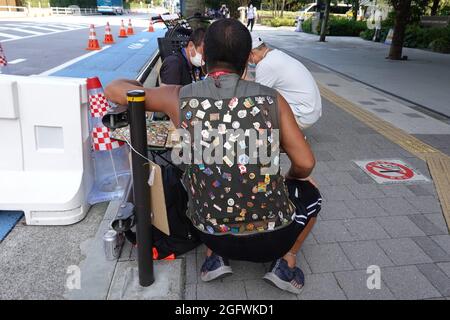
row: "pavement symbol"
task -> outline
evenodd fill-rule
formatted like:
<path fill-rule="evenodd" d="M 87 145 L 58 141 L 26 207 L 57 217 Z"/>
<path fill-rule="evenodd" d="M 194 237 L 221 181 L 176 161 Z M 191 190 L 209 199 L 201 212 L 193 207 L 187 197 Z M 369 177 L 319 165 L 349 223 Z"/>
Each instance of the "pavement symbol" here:
<path fill-rule="evenodd" d="M 413 169 L 403 161 L 399 159 L 392 160 L 372 160 L 354 161 L 364 172 L 374 179 L 377 183 L 382 184 L 390 183 L 413 182 L 424 181 L 429 182 L 429 179 L 417 171 Z"/>

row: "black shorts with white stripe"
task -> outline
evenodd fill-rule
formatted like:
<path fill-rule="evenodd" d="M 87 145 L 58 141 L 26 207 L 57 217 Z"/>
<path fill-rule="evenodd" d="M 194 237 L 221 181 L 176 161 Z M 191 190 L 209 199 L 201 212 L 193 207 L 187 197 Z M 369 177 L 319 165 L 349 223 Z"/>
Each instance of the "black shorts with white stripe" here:
<path fill-rule="evenodd" d="M 290 199 L 296 207 L 296 211 L 293 217 L 296 222 L 303 226 L 307 224 L 311 218 L 316 217 L 321 210 L 322 198 L 319 190 L 308 181 L 299 180 L 295 179 L 286 179 L 286 185 L 288 189 Z"/>

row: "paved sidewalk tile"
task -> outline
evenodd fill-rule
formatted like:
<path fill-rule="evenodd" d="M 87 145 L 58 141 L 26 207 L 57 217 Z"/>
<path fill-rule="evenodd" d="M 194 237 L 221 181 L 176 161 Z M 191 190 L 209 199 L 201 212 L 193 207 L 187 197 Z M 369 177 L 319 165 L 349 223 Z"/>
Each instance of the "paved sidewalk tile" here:
<path fill-rule="evenodd" d="M 412 197 L 416 195 L 405 185 L 378 185 L 379 189 L 388 197 Z"/>
<path fill-rule="evenodd" d="M 356 217 L 364 218 L 384 216 L 388 216 L 388 213 L 372 199 L 364 199 L 362 200 L 352 200 L 344 201 L 346 205 L 352 212 Z"/>
<path fill-rule="evenodd" d="M 305 275 L 310 275 L 312 272 L 310 267 L 302 250 L 301 250 L 297 253 L 297 257 L 296 262 L 298 267 L 302 270 Z M 266 267 L 266 272 L 270 267 L 270 263 L 267 269 Z M 303 244 L 303 247 L 305 247 L 308 245 Z"/>
<path fill-rule="evenodd" d="M 197 284 L 197 300 L 243 300 L 247 299 L 244 283 L 243 281 L 226 281 L 229 279 L 225 278 L 221 280 L 213 281 L 207 283 L 201 282 Z"/>
<path fill-rule="evenodd" d="M 424 299 L 428 298 L 441 297 L 441 295 L 419 270 L 416 266 L 404 266 L 400 267 L 391 267 L 383 268 L 381 272 L 382 279 L 391 290 L 397 299 Z"/>
<path fill-rule="evenodd" d="M 196 284 L 186 284 L 185 289 L 184 299 L 187 300 L 195 300 L 197 299 Z"/>
<path fill-rule="evenodd" d="M 437 263 L 437 264 L 440 268 L 447 276 L 448 277 L 450 278 L 450 262 L 447 262 L 443 263 Z"/>
<path fill-rule="evenodd" d="M 437 236 L 431 236 L 431 237 L 435 242 L 449 254 L 450 254 L 450 235 L 439 235 Z"/>
<path fill-rule="evenodd" d="M 345 241 L 351 241 L 356 240 L 348 231 L 342 220 L 334 221 L 336 220 L 320 220 L 316 225 L 312 231 L 316 240 L 319 244 L 328 243 L 340 242 Z"/>
<path fill-rule="evenodd" d="M 186 283 L 187 285 L 192 284 L 196 284 L 198 281 L 198 271 L 197 262 L 197 258 L 195 254 L 184 255 L 186 270 Z"/>
<path fill-rule="evenodd" d="M 435 215 L 439 215 L 442 217 L 442 213 L 439 213 L 435 214 L 421 214 L 409 215 L 408 218 L 419 228 L 427 235 L 431 235 L 448 234 L 448 231 L 446 227 L 445 222 L 446 221 L 442 221 L 444 224 L 439 226 L 432 221 L 432 219 L 437 220 Z M 434 216 L 432 217 L 426 217 L 428 216 Z"/>
<path fill-rule="evenodd" d="M 350 171 L 358 169 L 358 168 L 352 161 L 346 160 L 342 160 L 340 161 L 326 161 L 324 162 L 327 166 L 329 169 L 329 171 L 335 172 L 346 171 Z"/>
<path fill-rule="evenodd" d="M 352 219 L 346 220 L 344 222 L 348 231 L 355 237 L 355 240 L 369 240 L 386 239 L 390 238 L 384 229 L 372 218 L 360 218 L 356 219 Z"/>
<path fill-rule="evenodd" d="M 335 275 L 341 287 L 344 291 L 348 298 L 352 300 L 390 300 L 395 298 L 384 282 L 383 277 L 382 269 L 381 272 L 381 284 L 380 289 L 369 289 L 367 285 L 368 278 L 373 274 L 367 274 L 366 270 L 358 270 L 354 271 L 336 272 Z"/>
<path fill-rule="evenodd" d="M 333 274 L 331 273 L 323 273 L 321 274 L 315 274 L 306 276 L 305 281 L 305 285 L 302 291 L 298 296 L 298 299 L 303 300 L 345 300 L 346 298 L 345 294 L 339 286 Z"/>
<path fill-rule="evenodd" d="M 320 245 L 310 246 L 302 248 L 302 252 L 303 252 L 308 263 L 313 273 L 320 273 L 337 271 L 352 270 L 353 267 L 338 244 L 324 244 Z"/>
<path fill-rule="evenodd" d="M 379 240 L 378 243 L 392 261 L 397 265 L 406 265 L 413 264 L 428 263 L 433 262 L 414 241 L 408 238 L 400 238 L 398 239 Z"/>
<path fill-rule="evenodd" d="M 414 197 L 410 198 L 410 197 L 405 198 L 408 202 L 412 204 L 419 212 L 424 213 L 438 213 L 442 212 L 440 207 L 439 200 L 433 196 L 422 196 L 418 197 Z"/>
<path fill-rule="evenodd" d="M 358 185 L 358 182 L 354 179 L 352 177 L 348 172 L 340 171 L 336 172 L 330 172 L 326 174 L 326 178 L 330 184 L 330 185 L 334 186 L 351 185 Z"/>
<path fill-rule="evenodd" d="M 355 217 L 349 208 L 345 205 L 344 201 L 340 200 L 330 200 L 322 202 L 322 209 L 319 214 L 321 220 L 336 220 L 353 218 Z"/>
<path fill-rule="evenodd" d="M 354 169 L 356 170 L 349 171 L 349 173 L 355 181 L 356 181 L 360 184 L 376 184 L 375 180 L 370 177 L 360 169 Z"/>
<path fill-rule="evenodd" d="M 394 265 L 390 259 L 375 241 L 357 241 L 355 242 L 349 242 L 341 243 L 341 246 L 347 256 L 356 269 L 367 269 L 368 266 L 372 265 L 376 265 L 380 267 L 390 266 Z"/>
<path fill-rule="evenodd" d="M 232 281 L 240 280 L 244 280 L 259 279 L 263 277 L 265 273 L 265 266 L 261 263 L 256 263 L 244 261 L 231 260 L 230 265 L 233 271 L 233 275 L 227 277 L 227 280 Z"/>
<path fill-rule="evenodd" d="M 407 237 L 420 236 L 425 236 L 425 233 L 420 229 L 406 216 L 391 216 L 387 217 L 380 217 L 375 219 L 389 234 L 393 238 Z"/>
<path fill-rule="evenodd" d="M 324 199 L 328 201 L 329 200 L 354 200 L 355 198 L 349 189 L 345 186 L 325 186 L 321 187 L 320 191 Z"/>
<path fill-rule="evenodd" d="M 380 198 L 385 196 L 382 191 L 381 192 L 377 185 L 372 184 L 353 184 L 348 186 L 351 191 L 356 197 L 358 199 L 367 199 Z"/>
<path fill-rule="evenodd" d="M 268 283 L 261 279 L 255 280 L 246 280 L 244 281 L 246 293 L 247 293 L 248 299 L 253 300 L 297 300 L 297 296 L 295 294 L 281 290 L 278 288 Z"/>
<path fill-rule="evenodd" d="M 430 192 L 427 188 L 423 187 L 423 185 L 407 185 L 406 187 L 416 196 L 433 196 L 434 194 Z"/>
<path fill-rule="evenodd" d="M 442 234 L 449 234 L 449 229 L 446 222 L 444 217 L 442 213 L 432 213 L 428 214 L 425 214 L 424 217 L 431 221 L 435 226 L 437 226 L 440 231 L 442 231 Z"/>
<path fill-rule="evenodd" d="M 388 198 L 384 197 L 386 198 L 375 199 L 376 202 L 391 215 L 401 215 L 414 214 L 418 213 L 417 209 L 416 209 L 407 201 L 403 198 L 399 197 L 395 198 Z"/>
<path fill-rule="evenodd" d="M 412 238 L 412 240 L 435 262 L 441 262 L 450 261 L 450 254 L 449 254 L 442 249 L 438 244 L 429 237 L 416 237 Z"/>
<path fill-rule="evenodd" d="M 420 265 L 416 265 L 419 270 L 437 290 L 444 296 L 450 296 L 450 279 L 437 265 L 433 264 L 424 264 Z"/>

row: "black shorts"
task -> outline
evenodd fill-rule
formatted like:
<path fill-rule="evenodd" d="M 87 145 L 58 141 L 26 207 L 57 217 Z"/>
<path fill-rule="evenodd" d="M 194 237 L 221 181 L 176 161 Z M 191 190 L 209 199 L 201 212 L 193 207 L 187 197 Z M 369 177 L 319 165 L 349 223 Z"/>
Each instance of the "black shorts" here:
<path fill-rule="evenodd" d="M 223 235 L 214 235 L 202 232 L 194 228 L 198 233 L 199 238 L 206 246 L 219 255 L 232 260 L 240 260 L 256 262 L 267 262 L 275 260 L 285 255 L 291 248 L 300 234 L 311 218 L 316 217 L 320 210 L 322 199 L 318 189 L 314 187 L 311 183 L 304 181 L 287 179 L 286 183 L 289 193 L 289 198 L 296 207 L 295 219 L 287 226 L 275 231 L 257 233 L 249 235 L 241 235 L 239 236 L 231 234 Z"/>

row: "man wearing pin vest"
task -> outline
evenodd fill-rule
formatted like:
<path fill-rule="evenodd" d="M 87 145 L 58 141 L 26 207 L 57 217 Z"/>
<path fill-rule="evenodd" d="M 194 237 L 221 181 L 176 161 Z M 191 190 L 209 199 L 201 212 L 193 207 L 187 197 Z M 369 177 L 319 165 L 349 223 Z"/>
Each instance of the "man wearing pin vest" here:
<path fill-rule="evenodd" d="M 272 88 L 241 79 L 246 67 L 251 48 L 251 34 L 242 23 L 233 19 L 223 19 L 211 24 L 206 33 L 204 55 L 208 76 L 205 80 L 185 86 L 165 86 L 158 88 L 144 88 L 128 80 L 115 80 L 106 87 L 106 97 L 116 103 L 126 106 L 126 95 L 129 90 L 145 90 L 147 111 L 165 112 L 179 129 L 180 136 L 187 137 L 181 144 L 183 151 L 179 159 L 185 168 L 183 180 L 189 199 L 187 215 L 202 242 L 207 246 L 206 258 L 201 268 L 201 279 L 206 282 L 221 278 L 232 273 L 232 266 L 228 260 L 240 260 L 272 263 L 264 279 L 278 288 L 294 293 L 299 293 L 305 282 L 305 277 L 298 265 L 297 253 L 314 226 L 322 201 L 319 191 L 310 182 L 303 180 L 309 176 L 315 165 L 314 156 L 286 100 Z M 286 152 L 291 164 L 286 177 L 280 173 L 280 148 Z"/>

